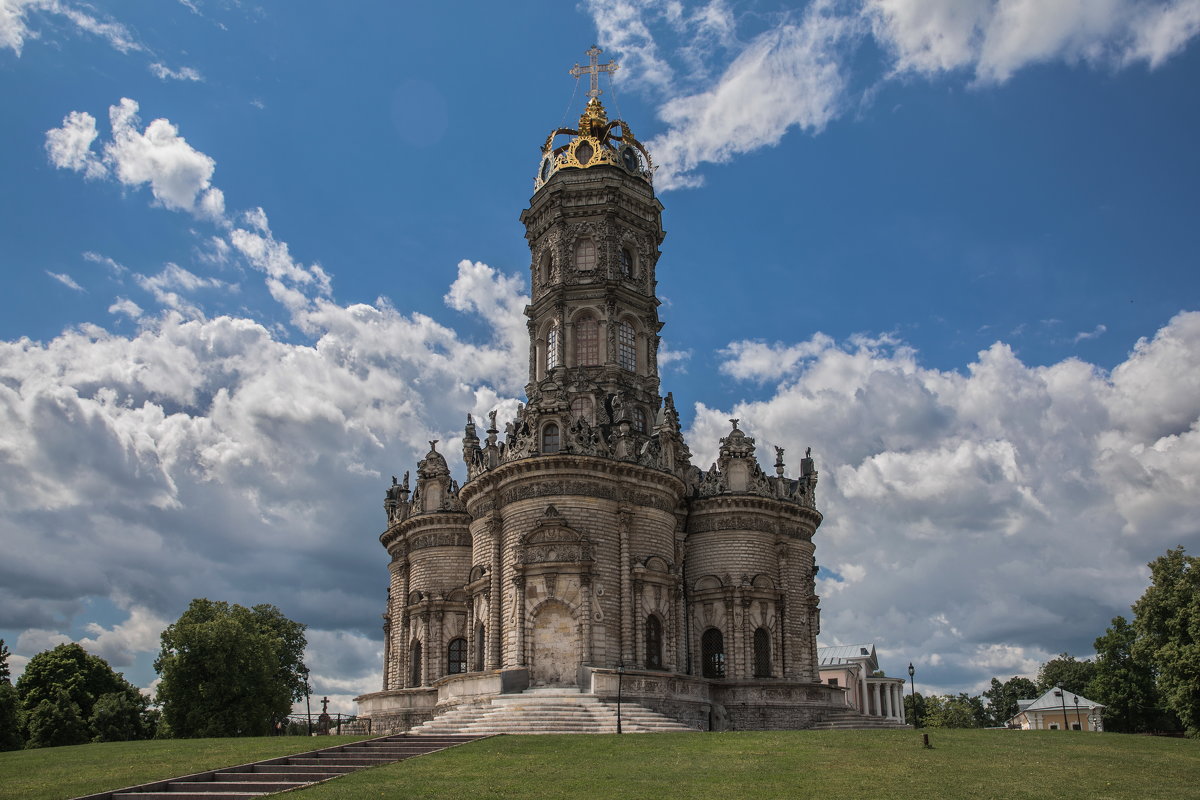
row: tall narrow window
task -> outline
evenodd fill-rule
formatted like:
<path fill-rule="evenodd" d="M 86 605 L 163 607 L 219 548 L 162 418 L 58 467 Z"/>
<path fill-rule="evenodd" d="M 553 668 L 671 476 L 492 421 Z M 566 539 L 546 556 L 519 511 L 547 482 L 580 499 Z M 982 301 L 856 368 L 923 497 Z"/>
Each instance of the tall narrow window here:
<path fill-rule="evenodd" d="M 636 341 L 633 327 L 627 322 L 623 321 L 618 324 L 617 337 L 618 341 L 618 364 L 620 368 L 630 371 L 637 371 Z"/>
<path fill-rule="evenodd" d="M 450 641 L 448 649 L 447 674 L 459 674 L 467 672 L 467 642 L 465 638 L 455 638 Z"/>
<path fill-rule="evenodd" d="M 542 443 L 542 453 L 547 454 L 557 453 L 560 449 L 560 433 L 558 425 L 554 423 L 548 423 L 543 430 Z"/>
<path fill-rule="evenodd" d="M 620 253 L 620 267 L 622 276 L 627 277 L 633 277 L 633 258 L 631 252 L 626 248 L 621 248 Z"/>
<path fill-rule="evenodd" d="M 657 616 L 651 615 L 646 618 L 645 639 L 645 665 L 647 669 L 663 669 L 662 648 L 662 626 Z"/>
<path fill-rule="evenodd" d="M 596 260 L 596 253 L 595 246 L 591 239 L 580 239 L 576 246 L 575 253 L 575 265 L 577 270 L 582 271 L 589 271 L 594 269 Z"/>
<path fill-rule="evenodd" d="M 547 251 L 542 257 L 539 268 L 539 276 L 542 283 L 547 284 L 550 282 L 552 270 L 552 255 Z"/>
<path fill-rule="evenodd" d="M 593 409 L 593 400 L 589 397 L 581 396 L 571 400 L 571 413 L 573 419 L 583 419 L 590 424 L 594 424 Z"/>
<path fill-rule="evenodd" d="M 725 655 L 722 631 L 715 628 L 709 628 L 703 634 L 701 640 L 702 662 L 702 676 L 708 678 L 725 678 Z"/>
<path fill-rule="evenodd" d="M 755 630 L 753 638 L 754 654 L 754 677 L 771 677 L 770 635 L 766 628 L 760 627 Z"/>
<path fill-rule="evenodd" d="M 410 649 L 410 667 L 411 677 L 410 686 L 414 687 L 422 685 L 422 646 L 420 641 L 414 641 Z"/>
<path fill-rule="evenodd" d="M 553 369 L 559 365 L 559 332 L 556 325 L 548 331 L 546 340 L 547 352 L 546 358 L 547 370 Z"/>
<path fill-rule="evenodd" d="M 599 336 L 598 321 L 590 315 L 582 318 L 575 323 L 575 335 L 576 341 L 575 350 L 576 366 L 591 366 L 600 364 Z"/>
<path fill-rule="evenodd" d="M 636 431 L 644 433 L 647 428 L 647 417 L 645 409 L 640 406 L 635 406 L 632 415 L 633 426 Z"/>
<path fill-rule="evenodd" d="M 475 631 L 475 671 L 483 671 L 485 666 L 485 654 L 486 650 L 485 633 L 485 626 L 481 623 L 477 623 Z"/>

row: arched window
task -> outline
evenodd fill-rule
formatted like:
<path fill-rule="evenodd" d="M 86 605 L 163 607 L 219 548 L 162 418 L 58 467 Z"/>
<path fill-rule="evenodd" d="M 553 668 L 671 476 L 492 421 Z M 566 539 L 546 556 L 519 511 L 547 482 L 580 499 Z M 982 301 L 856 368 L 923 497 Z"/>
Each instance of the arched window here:
<path fill-rule="evenodd" d="M 645 637 L 645 668 L 650 669 L 663 669 L 662 646 L 662 626 L 657 616 L 651 615 L 646 618 Z"/>
<path fill-rule="evenodd" d="M 542 256 L 539 267 L 539 275 L 540 281 L 544 284 L 549 284 L 552 272 L 552 258 L 551 253 L 547 251 Z"/>
<path fill-rule="evenodd" d="M 547 370 L 553 369 L 559 365 L 559 350 L 558 346 L 559 334 L 558 326 L 554 326 L 547 332 L 547 354 L 546 356 Z"/>
<path fill-rule="evenodd" d="M 478 623 L 475 630 L 475 671 L 483 671 L 485 666 L 485 654 L 486 650 L 485 635 L 485 628 L 482 623 Z"/>
<path fill-rule="evenodd" d="M 632 417 L 633 426 L 636 431 L 644 433 L 647 428 L 647 416 L 644 408 L 640 406 L 635 406 L 633 410 Z"/>
<path fill-rule="evenodd" d="M 618 352 L 618 366 L 623 369 L 636 372 L 637 367 L 636 344 L 634 329 L 628 322 L 623 321 L 618 324 L 617 336 Z"/>
<path fill-rule="evenodd" d="M 620 248 L 620 268 L 622 276 L 629 278 L 633 276 L 633 257 L 628 248 Z"/>
<path fill-rule="evenodd" d="M 575 322 L 575 360 L 577 366 L 591 366 L 600 364 L 599 330 L 597 320 L 590 316 L 586 316 Z"/>
<path fill-rule="evenodd" d="M 465 638 L 460 637 L 451 640 L 448 646 L 448 651 L 447 674 L 459 674 L 467 672 L 467 642 Z"/>
<path fill-rule="evenodd" d="M 542 453 L 547 454 L 557 453 L 560 449 L 560 433 L 558 425 L 554 423 L 548 423 L 543 430 L 542 441 Z"/>
<path fill-rule="evenodd" d="M 593 402 L 591 398 L 586 396 L 575 397 L 571 402 L 571 414 L 573 419 L 578 419 L 582 418 L 590 424 L 594 424 L 593 411 Z"/>
<path fill-rule="evenodd" d="M 755 630 L 753 637 L 754 657 L 754 677 L 771 677 L 770 635 L 766 628 L 760 627 Z"/>
<path fill-rule="evenodd" d="M 411 677 L 410 686 L 414 687 L 422 685 L 422 646 L 420 641 L 414 641 L 410 649 L 410 667 Z"/>
<path fill-rule="evenodd" d="M 582 271 L 589 271 L 594 269 L 596 260 L 596 251 L 595 246 L 591 239 L 583 238 L 577 244 L 575 250 L 575 265 L 577 270 Z"/>
<path fill-rule="evenodd" d="M 725 655 L 722 631 L 716 628 L 708 628 L 701 637 L 702 664 L 702 676 L 708 678 L 725 678 Z"/>

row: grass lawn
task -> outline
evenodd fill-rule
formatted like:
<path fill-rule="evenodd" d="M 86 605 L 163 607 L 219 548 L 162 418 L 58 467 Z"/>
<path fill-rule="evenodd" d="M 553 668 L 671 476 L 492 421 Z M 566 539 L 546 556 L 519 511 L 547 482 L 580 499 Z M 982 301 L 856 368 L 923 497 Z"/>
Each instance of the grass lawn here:
<path fill-rule="evenodd" d="M 61 800 L 87 794 L 223 767 L 360 740 L 359 736 L 330 736 L 317 738 L 301 737 L 278 737 L 170 740 L 95 744 L 0 753 L 0 798 L 6 800 Z"/>
<path fill-rule="evenodd" d="M 919 732 L 894 731 L 751 732 L 747 733 L 496 737 L 397 764 L 356 773 L 298 792 L 297 800 L 382 798 L 434 800 L 502 798 L 688 798 L 821 798 L 873 797 L 882 800 L 945 798 L 1129 798 L 1138 800 L 1200 798 L 1200 741 L 1105 734 L 1097 735 L 1031 731 L 935 731 L 930 731 L 932 749 L 922 749 Z"/>

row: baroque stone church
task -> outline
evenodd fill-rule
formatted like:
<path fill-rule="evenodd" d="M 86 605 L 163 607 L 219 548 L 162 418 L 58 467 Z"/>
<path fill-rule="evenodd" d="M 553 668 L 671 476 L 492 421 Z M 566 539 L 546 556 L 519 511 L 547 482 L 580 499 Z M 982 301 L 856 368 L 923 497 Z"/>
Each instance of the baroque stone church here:
<path fill-rule="evenodd" d="M 400 731 L 458 707 L 537 687 L 569 687 L 583 694 L 624 697 L 695 728 L 805 728 L 845 705 L 844 692 L 820 681 L 816 648 L 820 621 L 812 537 L 823 519 L 816 506 L 817 471 L 808 452 L 791 478 L 779 447 L 769 473 L 758 461 L 754 440 L 733 420 L 714 464 L 706 470 L 692 464 L 671 393 L 661 394 L 657 354 L 660 345 L 656 269 L 664 236 L 651 156 L 623 120 L 609 120 L 595 78 L 617 65 L 597 65 L 593 47 L 590 65 L 571 72 L 591 75 L 592 89 L 577 127 L 554 130 L 543 144 L 529 207 L 521 213 L 531 254 L 527 401 L 512 420 L 467 418 L 462 450 L 467 480 L 459 486 L 435 441 L 417 466 L 415 485 L 394 479 L 386 495 L 387 530 L 379 537 L 391 558 L 382 691 L 358 697 L 362 715 L 374 719 L 376 732 Z"/>

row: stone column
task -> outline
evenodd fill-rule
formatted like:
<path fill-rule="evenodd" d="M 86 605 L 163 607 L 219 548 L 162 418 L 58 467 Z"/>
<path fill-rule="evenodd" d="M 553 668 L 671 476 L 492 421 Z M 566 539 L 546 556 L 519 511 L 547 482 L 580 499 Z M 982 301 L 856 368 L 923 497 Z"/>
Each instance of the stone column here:
<path fill-rule="evenodd" d="M 492 670 L 500 669 L 503 664 L 502 627 L 502 598 L 503 594 L 501 582 L 502 566 L 502 528 L 498 514 L 494 513 L 487 524 L 491 536 L 490 581 L 488 602 L 489 608 L 489 624 L 486 633 L 488 640 L 486 659 L 487 668 Z"/>
<path fill-rule="evenodd" d="M 881 716 L 880 709 L 880 703 L 879 684 L 875 683 L 868 684 L 871 697 L 872 715 L 877 716 Z"/>
<path fill-rule="evenodd" d="M 866 715 L 870 713 L 870 708 L 865 670 L 864 668 L 860 673 L 859 682 L 859 698 L 860 712 Z"/>
<path fill-rule="evenodd" d="M 426 607 L 422 614 L 422 624 L 423 640 L 422 653 L 421 676 L 420 686 L 428 685 L 430 681 L 430 652 L 432 648 L 430 640 L 431 630 L 430 612 L 426 600 Z"/>
<path fill-rule="evenodd" d="M 629 547 L 629 538 L 633 512 L 627 508 L 621 508 L 618 513 L 619 519 L 619 559 L 618 568 L 620 572 L 620 631 L 619 635 L 620 651 L 620 660 L 628 666 L 633 663 L 632 642 L 632 618 L 631 599 L 632 589 L 630 580 Z"/>
<path fill-rule="evenodd" d="M 390 599 L 390 589 L 389 592 L 389 614 L 385 615 L 383 628 L 384 636 L 384 656 L 382 689 L 386 691 L 391 688 L 393 666 L 391 662 L 392 656 L 392 637 L 390 609 L 391 604 Z"/>
<path fill-rule="evenodd" d="M 475 601 L 474 597 L 469 597 L 467 604 L 465 627 L 465 634 L 467 642 L 467 672 L 473 672 L 476 663 L 475 656 L 475 650 L 478 645 L 476 641 L 474 620 L 475 610 Z"/>
<path fill-rule="evenodd" d="M 525 641 L 526 635 L 526 620 L 525 575 L 515 575 L 512 580 L 514 591 L 514 598 L 516 614 L 516 650 L 514 662 L 517 666 L 527 666 Z"/>
<path fill-rule="evenodd" d="M 900 721 L 903 724 L 907 724 L 906 717 L 906 711 L 904 702 L 904 690 L 902 683 L 899 688 L 900 702 L 899 701 Z"/>
<path fill-rule="evenodd" d="M 645 664 L 645 659 L 638 657 L 645 652 L 644 645 L 645 613 L 643 607 L 643 580 L 635 579 L 631 581 L 632 589 L 632 604 L 631 645 L 633 652 L 633 667 L 642 668 Z"/>
<path fill-rule="evenodd" d="M 592 577 L 589 573 L 585 573 L 580 576 L 581 614 L 580 626 L 582 641 L 582 656 L 584 663 L 588 664 L 592 663 L 593 657 L 592 614 Z"/>

